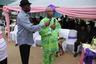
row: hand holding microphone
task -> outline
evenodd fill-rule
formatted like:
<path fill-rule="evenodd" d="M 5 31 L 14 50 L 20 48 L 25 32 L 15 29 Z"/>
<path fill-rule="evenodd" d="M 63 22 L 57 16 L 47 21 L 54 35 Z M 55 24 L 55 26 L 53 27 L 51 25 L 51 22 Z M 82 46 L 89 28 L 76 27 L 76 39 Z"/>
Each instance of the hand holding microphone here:
<path fill-rule="evenodd" d="M 50 20 L 44 23 L 46 27 L 50 25 Z"/>
<path fill-rule="evenodd" d="M 46 27 L 50 25 L 50 22 L 46 22 L 44 23 Z"/>

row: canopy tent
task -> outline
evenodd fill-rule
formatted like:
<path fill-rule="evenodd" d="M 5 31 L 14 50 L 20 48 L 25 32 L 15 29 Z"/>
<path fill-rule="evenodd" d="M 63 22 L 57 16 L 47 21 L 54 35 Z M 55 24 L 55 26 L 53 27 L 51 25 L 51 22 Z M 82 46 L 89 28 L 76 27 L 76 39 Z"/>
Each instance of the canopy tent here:
<path fill-rule="evenodd" d="M 89 19 L 96 19 L 96 0 L 28 0 L 32 3 L 31 8 L 32 6 L 31 11 L 31 12 L 35 13 L 33 12 L 40 12 L 45 11 L 45 9 L 49 4 L 53 4 L 53 5 L 57 6 L 57 12 L 59 12 L 63 14 L 65 14 L 69 16 L 82 18 Z M 7 5 L 9 6 L 5 6 L 4 8 L 5 12 L 7 10 L 8 11 L 9 10 L 20 11 L 20 6 L 19 8 L 20 0 L 18 0 L 10 4 Z"/>
<path fill-rule="evenodd" d="M 30 6 L 38 6 L 36 7 L 40 6 L 45 7 L 49 5 L 50 4 L 51 4 L 62 7 L 78 7 L 76 8 L 85 7 L 96 7 L 96 0 L 28 0 L 33 4 Z M 19 6 L 21 0 L 18 0 L 8 5 L 9 6 Z"/>
<path fill-rule="evenodd" d="M 55 5 L 57 7 L 56 10 L 58 12 L 62 14 L 67 15 L 73 17 L 77 17 L 87 19 L 96 19 L 96 0 L 28 0 L 32 3 L 31 7 L 31 11 L 32 13 L 37 12 L 41 12 L 45 11 L 46 7 L 51 4 Z M 9 18 L 8 12 L 11 10 L 18 11 L 16 12 L 21 11 L 20 6 L 19 8 L 20 0 L 16 0 L 18 1 L 12 3 L 7 6 L 4 6 L 3 9 L 4 13 L 5 11 L 5 15 L 7 24 L 8 32 L 10 30 L 9 27 L 9 21 L 10 23 Z"/>
<path fill-rule="evenodd" d="M 6 5 L 11 3 L 15 1 L 13 0 L 0 0 L 0 5 Z"/>

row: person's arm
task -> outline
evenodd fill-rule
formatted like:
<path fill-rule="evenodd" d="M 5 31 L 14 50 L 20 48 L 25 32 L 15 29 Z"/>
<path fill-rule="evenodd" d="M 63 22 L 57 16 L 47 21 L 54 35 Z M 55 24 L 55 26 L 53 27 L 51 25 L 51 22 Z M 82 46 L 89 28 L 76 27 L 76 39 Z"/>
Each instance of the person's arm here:
<path fill-rule="evenodd" d="M 58 23 L 57 19 L 55 19 L 56 21 L 56 26 L 55 30 L 59 32 L 61 28 L 61 26 L 59 22 Z"/>
<path fill-rule="evenodd" d="M 30 21 L 29 18 L 25 17 L 21 17 L 16 20 L 20 22 L 17 23 L 22 26 L 28 30 L 32 32 L 34 32 L 40 30 L 42 26 L 43 28 L 44 24 L 37 25 L 33 25 Z"/>

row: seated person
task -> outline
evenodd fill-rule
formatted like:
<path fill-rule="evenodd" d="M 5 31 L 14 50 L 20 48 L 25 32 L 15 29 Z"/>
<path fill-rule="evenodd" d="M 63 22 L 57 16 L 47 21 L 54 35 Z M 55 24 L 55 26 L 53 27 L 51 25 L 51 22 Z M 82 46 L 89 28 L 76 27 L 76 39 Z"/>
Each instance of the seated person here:
<path fill-rule="evenodd" d="M 77 31 L 77 40 L 74 45 L 74 53 L 75 51 L 74 57 L 76 57 L 77 56 L 79 52 L 77 52 L 78 48 L 78 46 L 82 44 L 83 43 L 89 42 L 88 41 L 88 34 L 89 34 L 86 28 L 86 25 L 81 25 L 80 29 Z"/>

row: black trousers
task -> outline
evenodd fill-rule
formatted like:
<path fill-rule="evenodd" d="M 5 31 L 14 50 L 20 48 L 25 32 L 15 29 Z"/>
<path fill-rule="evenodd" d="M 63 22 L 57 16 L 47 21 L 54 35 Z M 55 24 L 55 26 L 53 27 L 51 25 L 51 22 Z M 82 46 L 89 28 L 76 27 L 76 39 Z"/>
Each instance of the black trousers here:
<path fill-rule="evenodd" d="M 88 41 L 79 39 L 75 42 L 74 47 L 74 52 L 77 53 L 78 47 L 80 45 L 82 44 L 80 43 L 86 43 Z"/>
<path fill-rule="evenodd" d="M 22 45 L 19 47 L 20 51 L 21 58 L 22 64 L 28 64 L 29 62 L 30 49 L 32 47 L 29 45 L 25 44 L 23 45 Z"/>
<path fill-rule="evenodd" d="M 7 64 L 7 58 L 1 61 L 0 60 L 0 64 Z"/>

